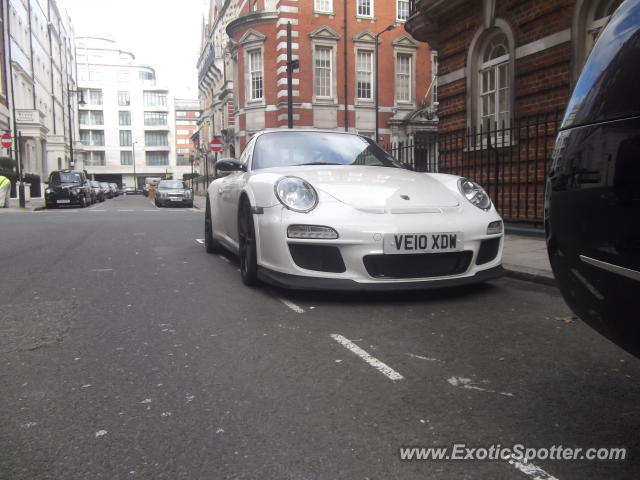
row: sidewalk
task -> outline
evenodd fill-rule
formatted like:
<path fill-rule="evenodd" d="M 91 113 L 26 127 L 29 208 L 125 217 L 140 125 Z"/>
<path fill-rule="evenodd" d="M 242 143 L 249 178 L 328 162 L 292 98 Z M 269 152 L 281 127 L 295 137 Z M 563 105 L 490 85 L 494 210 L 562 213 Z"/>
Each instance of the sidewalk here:
<path fill-rule="evenodd" d="M 19 198 L 11 198 L 9 202 L 9 208 L 0 209 L 0 212 L 14 212 L 31 211 L 40 209 L 44 208 L 45 204 L 44 198 L 40 198 L 34 197 L 25 202 L 25 206 L 24 210 L 19 207 Z"/>
<path fill-rule="evenodd" d="M 508 276 L 537 283 L 555 286 L 555 281 L 548 258 L 545 240 L 542 236 L 524 235 L 510 233 L 506 233 L 505 238 L 503 254 L 503 266 Z M 194 207 L 204 210 L 205 206 L 205 196 L 196 195 L 194 198 Z"/>

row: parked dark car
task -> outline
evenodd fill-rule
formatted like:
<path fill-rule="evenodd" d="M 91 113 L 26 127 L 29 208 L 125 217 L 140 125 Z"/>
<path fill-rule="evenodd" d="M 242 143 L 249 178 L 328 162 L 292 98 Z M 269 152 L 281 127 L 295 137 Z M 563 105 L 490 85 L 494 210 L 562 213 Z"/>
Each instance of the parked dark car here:
<path fill-rule="evenodd" d="M 640 87 L 640 0 L 626 0 L 618 9 L 602 32 L 585 66 L 568 105 L 560 132 L 557 138 L 547 184 L 545 204 L 545 223 L 548 251 L 553 271 L 565 300 L 580 318 L 602 334 L 636 356 L 640 356 L 640 321 L 636 301 L 640 292 Z"/>
<path fill-rule="evenodd" d="M 92 188 L 95 193 L 96 201 L 100 202 L 104 202 L 105 201 L 105 197 L 104 192 L 100 185 L 100 182 L 96 181 L 90 181 L 90 182 Z"/>
<path fill-rule="evenodd" d="M 117 184 L 115 183 L 110 183 L 108 184 L 111 189 L 112 193 L 113 196 L 115 197 L 119 196 L 119 189 Z"/>
<path fill-rule="evenodd" d="M 155 199 L 155 205 L 159 207 L 168 206 L 180 206 L 193 207 L 193 195 L 191 190 L 184 181 L 178 180 L 163 180 L 158 183 Z"/>
<path fill-rule="evenodd" d="M 62 206 L 76 205 L 84 208 L 91 204 L 92 189 L 84 171 L 67 169 L 67 170 L 52 171 L 48 180 L 48 186 L 45 190 L 45 204 L 47 208 L 55 208 Z"/>
<path fill-rule="evenodd" d="M 104 193 L 105 197 L 109 199 L 113 198 L 113 194 L 112 189 L 109 184 L 109 183 L 104 182 L 100 182 L 100 185 Z"/>

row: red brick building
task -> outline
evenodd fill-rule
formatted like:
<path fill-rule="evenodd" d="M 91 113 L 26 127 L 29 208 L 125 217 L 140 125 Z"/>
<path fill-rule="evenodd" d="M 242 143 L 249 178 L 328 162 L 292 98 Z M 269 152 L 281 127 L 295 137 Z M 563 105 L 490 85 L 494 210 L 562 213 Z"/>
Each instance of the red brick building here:
<path fill-rule="evenodd" d="M 599 33 L 621 0 L 551 0 L 543 2 L 534 0 L 412 0 L 410 17 L 404 27 L 415 39 L 427 43 L 438 52 L 438 70 L 439 170 L 473 176 L 489 189 L 502 214 L 508 219 L 541 222 L 545 174 L 559 122 L 579 73 Z"/>
<path fill-rule="evenodd" d="M 195 146 L 192 139 L 193 134 L 196 132 L 198 122 L 200 115 L 200 105 L 198 100 L 194 99 L 180 99 L 176 98 L 174 102 L 175 118 L 176 166 L 191 166 L 196 156 Z"/>
<path fill-rule="evenodd" d="M 300 66 L 293 74 L 293 127 L 311 127 L 356 132 L 374 138 L 376 113 L 376 40 L 378 44 L 378 116 L 380 143 L 404 143 L 435 132 L 437 122 L 431 115 L 432 53 L 428 46 L 413 39 L 401 28 L 409 13 L 409 0 L 253 0 L 246 2 L 228 0 L 223 2 L 213 2 L 205 32 L 199 65 L 200 79 L 200 97 L 203 113 L 199 140 L 204 146 L 212 136 L 219 136 L 239 153 L 253 133 L 265 128 L 287 127 L 287 96 L 286 34 L 288 22 L 292 24 L 292 54 Z"/>

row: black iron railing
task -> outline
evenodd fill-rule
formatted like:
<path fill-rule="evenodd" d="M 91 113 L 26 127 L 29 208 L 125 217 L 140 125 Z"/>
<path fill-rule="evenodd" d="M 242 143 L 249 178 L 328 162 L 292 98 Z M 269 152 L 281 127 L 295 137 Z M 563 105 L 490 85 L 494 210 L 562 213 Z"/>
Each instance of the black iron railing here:
<path fill-rule="evenodd" d="M 545 180 L 561 118 L 562 111 L 513 120 L 509 125 L 492 125 L 487 128 L 469 129 L 443 133 L 426 137 L 419 142 L 386 146 L 386 150 L 399 160 L 420 172 L 447 173 L 466 177 L 482 185 L 491 196 L 496 207 L 505 220 L 511 222 L 525 222 L 540 226 L 543 221 L 543 212 Z"/>

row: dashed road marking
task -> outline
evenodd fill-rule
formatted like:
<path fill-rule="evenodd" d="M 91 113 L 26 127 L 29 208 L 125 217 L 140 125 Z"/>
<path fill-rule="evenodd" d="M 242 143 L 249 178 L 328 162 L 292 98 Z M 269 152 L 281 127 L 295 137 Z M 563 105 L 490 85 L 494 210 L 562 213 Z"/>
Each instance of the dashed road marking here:
<path fill-rule="evenodd" d="M 113 271 L 113 269 L 109 268 L 106 268 L 102 269 L 94 269 L 90 270 L 93 272 L 102 272 Z"/>
<path fill-rule="evenodd" d="M 514 395 L 508 392 L 501 392 L 480 387 L 474 385 L 471 379 L 463 377 L 452 377 L 448 379 L 448 383 L 453 386 L 481 391 L 489 393 L 496 393 L 504 396 L 513 397 Z"/>
<path fill-rule="evenodd" d="M 204 246 L 205 241 L 204 239 L 195 239 L 196 242 L 200 244 L 203 244 Z"/>
<path fill-rule="evenodd" d="M 300 314 L 305 313 L 305 310 L 294 303 L 288 300 L 282 298 L 278 298 L 282 303 L 296 313 Z"/>
<path fill-rule="evenodd" d="M 219 255 L 217 256 L 225 262 L 230 264 L 231 262 L 230 260 L 223 255 Z"/>
<path fill-rule="evenodd" d="M 340 344 L 362 359 L 368 364 L 393 381 L 403 380 L 404 378 L 402 375 L 364 350 L 343 336 L 338 334 L 331 334 L 331 337 Z"/>

